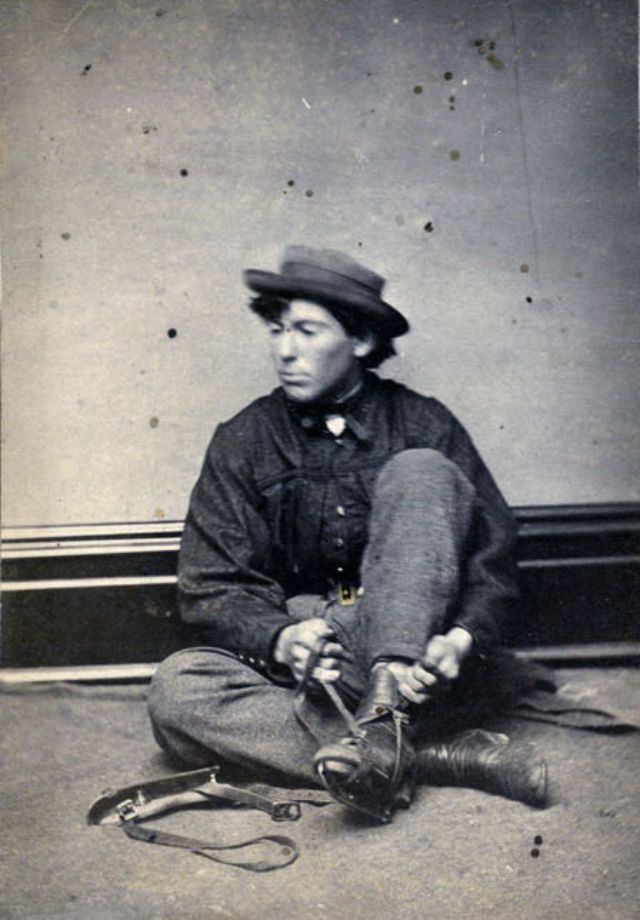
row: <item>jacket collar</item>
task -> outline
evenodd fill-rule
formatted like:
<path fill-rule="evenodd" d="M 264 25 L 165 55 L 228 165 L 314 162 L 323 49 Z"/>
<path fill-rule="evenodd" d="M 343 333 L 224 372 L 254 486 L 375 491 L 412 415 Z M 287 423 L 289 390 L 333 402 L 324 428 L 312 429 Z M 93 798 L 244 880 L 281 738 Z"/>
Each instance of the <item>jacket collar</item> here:
<path fill-rule="evenodd" d="M 313 430 L 326 432 L 325 419 L 327 415 L 340 415 L 344 417 L 347 429 L 360 441 L 365 442 L 373 440 L 368 417 L 368 410 L 371 400 L 371 394 L 376 380 L 375 375 L 368 372 L 364 374 L 362 384 L 355 393 L 350 394 L 345 400 L 338 402 L 319 401 L 312 403 L 297 403 L 287 398 L 282 390 L 279 390 L 291 415 L 301 427 L 307 431 Z"/>

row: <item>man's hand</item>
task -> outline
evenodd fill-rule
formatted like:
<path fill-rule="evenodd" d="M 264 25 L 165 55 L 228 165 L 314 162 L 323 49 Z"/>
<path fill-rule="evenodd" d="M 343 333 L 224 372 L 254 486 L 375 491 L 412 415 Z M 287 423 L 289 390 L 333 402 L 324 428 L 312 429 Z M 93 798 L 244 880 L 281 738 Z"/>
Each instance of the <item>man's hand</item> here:
<path fill-rule="evenodd" d="M 432 698 L 434 694 L 458 677 L 461 665 L 471 649 L 473 641 L 471 634 L 461 627 L 455 627 L 446 634 L 434 636 L 429 640 L 424 657 L 412 665 L 399 664 L 396 674 L 399 692 L 411 702 L 420 704 Z"/>
<path fill-rule="evenodd" d="M 309 656 L 317 641 L 321 638 L 327 639 L 312 675 L 318 682 L 336 682 L 340 676 L 340 660 L 345 655 L 343 647 L 337 641 L 330 641 L 334 635 L 330 626 L 322 618 L 313 618 L 285 627 L 279 634 L 274 651 L 274 658 L 277 662 L 288 666 L 298 681 L 302 678 Z"/>

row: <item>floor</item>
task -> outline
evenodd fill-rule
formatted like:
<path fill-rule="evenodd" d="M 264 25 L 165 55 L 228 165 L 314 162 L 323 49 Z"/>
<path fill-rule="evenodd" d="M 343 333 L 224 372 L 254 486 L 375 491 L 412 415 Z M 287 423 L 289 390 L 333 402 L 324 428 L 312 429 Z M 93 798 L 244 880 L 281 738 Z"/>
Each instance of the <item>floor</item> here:
<path fill-rule="evenodd" d="M 56 684 L 4 689 L 0 695 L 2 776 L 1 918 L 244 918 L 395 918 L 479 918 L 636 920 L 640 915 L 640 732 L 612 734 L 572 730 L 521 719 L 497 726 L 536 743 L 549 760 L 553 802 L 543 811 L 471 790 L 423 787 L 409 812 L 401 812 L 391 826 L 375 826 L 346 814 L 339 806 L 305 807 L 301 821 L 284 828 L 258 812 L 223 809 L 188 811 L 161 819 L 162 829 L 228 841 L 255 835 L 285 832 L 296 839 L 302 852 L 295 865 L 264 875 L 215 864 L 187 852 L 146 845 L 127 839 L 118 828 L 97 828 L 85 824 L 86 807 L 101 790 L 167 772 L 151 736 L 145 712 L 145 684 L 115 685 Z M 585 668 L 557 672 L 572 694 L 636 722 L 640 721 L 640 671 L 629 668 Z"/>

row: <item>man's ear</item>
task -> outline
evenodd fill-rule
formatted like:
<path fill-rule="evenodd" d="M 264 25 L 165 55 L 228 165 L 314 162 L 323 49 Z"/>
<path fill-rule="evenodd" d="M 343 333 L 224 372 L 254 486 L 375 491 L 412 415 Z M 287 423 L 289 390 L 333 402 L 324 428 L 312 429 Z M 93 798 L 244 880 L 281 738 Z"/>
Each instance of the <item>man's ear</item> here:
<path fill-rule="evenodd" d="M 354 344 L 353 349 L 354 356 L 359 359 L 367 357 L 375 347 L 376 343 L 376 338 L 373 332 L 367 330 L 367 331 L 358 336 L 354 336 L 353 339 Z"/>

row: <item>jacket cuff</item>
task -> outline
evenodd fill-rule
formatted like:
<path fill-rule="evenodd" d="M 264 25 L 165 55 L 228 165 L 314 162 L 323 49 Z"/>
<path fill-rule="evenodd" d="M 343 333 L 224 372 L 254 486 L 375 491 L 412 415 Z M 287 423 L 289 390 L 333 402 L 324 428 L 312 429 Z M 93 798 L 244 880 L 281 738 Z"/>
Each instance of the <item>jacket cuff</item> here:
<path fill-rule="evenodd" d="M 276 661 L 274 655 L 277 642 L 281 633 L 286 626 L 291 624 L 285 624 L 285 626 L 280 627 L 272 636 L 263 671 L 267 677 L 275 683 L 284 686 L 294 686 L 296 682 L 289 666 Z"/>
<path fill-rule="evenodd" d="M 493 623 L 490 624 L 476 617 L 471 617 L 467 619 L 463 617 L 459 617 L 453 622 L 449 628 L 459 627 L 467 631 L 472 636 L 472 643 L 470 654 L 481 658 L 486 658 L 494 650 L 498 643 L 497 629 Z"/>

